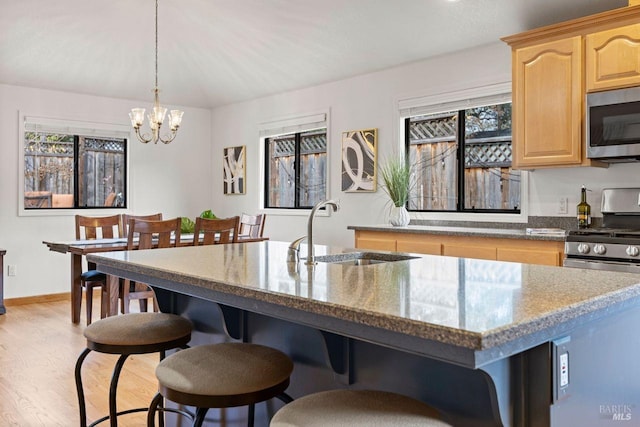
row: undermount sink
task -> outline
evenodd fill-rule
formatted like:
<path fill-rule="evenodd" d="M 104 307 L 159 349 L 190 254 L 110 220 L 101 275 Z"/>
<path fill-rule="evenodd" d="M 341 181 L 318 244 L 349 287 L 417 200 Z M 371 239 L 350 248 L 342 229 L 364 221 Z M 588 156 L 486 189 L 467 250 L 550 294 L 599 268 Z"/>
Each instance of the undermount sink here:
<path fill-rule="evenodd" d="M 345 253 L 317 256 L 315 258 L 315 262 L 336 263 L 352 265 L 367 265 L 390 262 L 400 261 L 414 259 L 419 257 L 409 255 L 388 253 L 368 252 L 350 252 Z"/>

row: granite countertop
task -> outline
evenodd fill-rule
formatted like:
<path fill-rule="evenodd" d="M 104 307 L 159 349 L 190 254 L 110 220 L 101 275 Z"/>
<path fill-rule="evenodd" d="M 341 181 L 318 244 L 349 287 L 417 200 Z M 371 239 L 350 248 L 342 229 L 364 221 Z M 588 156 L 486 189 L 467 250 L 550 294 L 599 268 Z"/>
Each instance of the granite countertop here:
<path fill-rule="evenodd" d="M 526 229 L 520 229 L 461 226 L 442 226 L 420 225 L 409 225 L 405 227 L 395 227 L 384 223 L 379 225 L 351 225 L 346 228 L 353 230 L 379 231 L 401 233 L 428 234 L 453 236 L 484 237 L 516 239 L 541 240 L 558 241 L 564 241 L 566 236 L 554 234 L 527 234 Z"/>
<path fill-rule="evenodd" d="M 159 287 L 243 308 L 364 339 L 381 342 L 393 334 L 393 346 L 406 339 L 408 348 L 433 354 L 454 348 L 467 354 L 454 361 L 473 367 L 525 350 L 567 332 L 582 323 L 615 313 L 640 302 L 640 276 L 633 274 L 415 254 L 415 259 L 361 266 L 321 263 L 309 270 L 303 263 L 286 263 L 287 242 L 266 242 L 103 253 L 86 256 L 101 271 L 146 282 Z M 352 250 L 316 245 L 316 256 Z"/>

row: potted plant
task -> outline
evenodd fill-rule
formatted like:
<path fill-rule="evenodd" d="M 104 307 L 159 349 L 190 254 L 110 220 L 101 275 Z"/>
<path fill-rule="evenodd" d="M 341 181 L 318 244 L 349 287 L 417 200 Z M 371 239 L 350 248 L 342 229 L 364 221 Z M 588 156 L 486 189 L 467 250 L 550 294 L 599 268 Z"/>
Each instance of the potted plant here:
<path fill-rule="evenodd" d="M 394 226 L 408 226 L 410 219 L 406 206 L 408 201 L 412 185 L 411 168 L 410 166 L 402 155 L 393 155 L 385 160 L 380 167 L 380 177 L 382 181 L 381 186 L 391 200 L 392 204 L 390 215 L 390 223 Z"/>

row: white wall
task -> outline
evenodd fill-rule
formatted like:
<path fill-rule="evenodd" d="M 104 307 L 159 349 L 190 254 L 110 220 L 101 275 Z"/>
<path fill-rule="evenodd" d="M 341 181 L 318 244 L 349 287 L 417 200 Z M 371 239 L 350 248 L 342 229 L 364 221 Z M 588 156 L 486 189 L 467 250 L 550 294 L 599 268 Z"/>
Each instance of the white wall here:
<path fill-rule="evenodd" d="M 223 196 L 221 185 L 214 186 L 216 201 L 215 213 L 224 216 L 259 211 L 259 152 L 258 123 L 330 108 L 329 152 L 329 198 L 340 199 L 342 209 L 330 217 L 319 217 L 316 222 L 316 243 L 353 247 L 353 232 L 346 229 L 348 225 L 378 224 L 387 222 L 386 197 L 380 189 L 375 193 L 343 193 L 340 186 L 341 160 L 340 156 L 341 132 L 366 128 L 378 128 L 379 144 L 378 157 L 382 158 L 400 145 L 398 135 L 397 100 L 407 98 L 448 92 L 511 80 L 510 48 L 505 44 L 495 43 L 480 48 L 454 53 L 391 69 L 295 91 L 219 108 L 213 111 L 214 176 L 221 176 L 222 148 L 228 146 L 247 145 L 247 194 L 242 196 Z M 529 216 L 574 216 L 582 184 L 593 190 L 588 196 L 595 215 L 600 216 L 599 205 L 601 188 L 620 186 L 640 186 L 640 166 L 635 164 L 613 165 L 609 169 L 587 168 L 567 168 L 530 172 L 529 203 Z M 270 214 L 266 220 L 265 234 L 272 239 L 290 241 L 306 233 L 306 216 L 278 215 Z M 568 214 L 558 215 L 558 209 L 560 196 L 568 199 Z"/>
<path fill-rule="evenodd" d="M 75 238 L 73 215 L 47 216 L 18 216 L 18 201 L 19 149 L 22 137 L 19 128 L 18 112 L 47 117 L 113 123 L 129 124 L 128 111 L 135 106 L 151 106 L 152 98 L 141 101 L 129 101 L 5 85 L 0 85 L 0 215 L 0 247 L 8 250 L 5 259 L 5 298 L 70 292 L 70 256 L 48 251 L 42 240 L 67 240 Z M 183 125 L 174 141 L 168 145 L 140 144 L 133 134 L 129 146 L 130 164 L 129 212 L 143 214 L 161 211 L 166 217 L 185 216 L 194 217 L 212 204 L 211 183 L 213 179 L 211 164 L 211 116 L 209 110 L 181 107 L 185 110 Z M 17 276 L 7 277 L 7 264 L 17 265 Z"/>

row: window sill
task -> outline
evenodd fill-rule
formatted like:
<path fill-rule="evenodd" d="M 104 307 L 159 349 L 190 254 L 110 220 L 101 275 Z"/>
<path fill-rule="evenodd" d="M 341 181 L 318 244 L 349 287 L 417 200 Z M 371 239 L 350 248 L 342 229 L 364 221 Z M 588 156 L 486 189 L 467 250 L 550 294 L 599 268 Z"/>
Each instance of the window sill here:
<path fill-rule="evenodd" d="M 67 209 L 19 209 L 18 216 L 23 217 L 35 217 L 58 216 L 74 216 L 77 214 L 91 216 L 102 216 L 122 214 L 123 213 L 127 213 L 127 208 L 99 208 L 93 209 L 89 208 L 85 209 L 74 209 L 71 208 Z"/>
<path fill-rule="evenodd" d="M 528 223 L 528 213 L 522 212 L 519 214 L 477 213 L 455 212 L 409 212 L 411 220 L 441 220 L 467 222 L 494 222 L 517 223 Z"/>
<path fill-rule="evenodd" d="M 312 209 L 280 209 L 264 208 L 260 210 L 260 213 L 277 216 L 303 216 L 308 217 Z M 330 216 L 330 213 L 328 209 L 323 209 L 316 212 L 315 216 Z"/>

